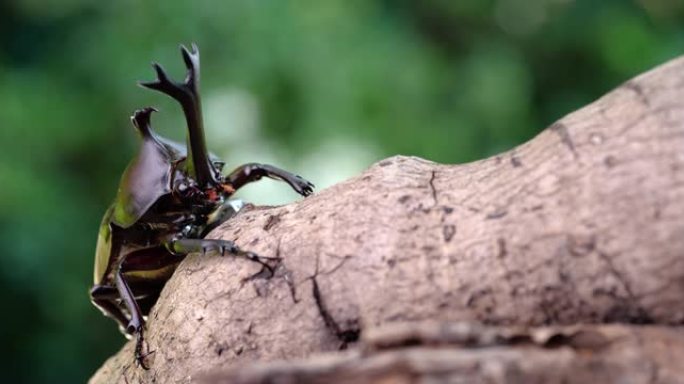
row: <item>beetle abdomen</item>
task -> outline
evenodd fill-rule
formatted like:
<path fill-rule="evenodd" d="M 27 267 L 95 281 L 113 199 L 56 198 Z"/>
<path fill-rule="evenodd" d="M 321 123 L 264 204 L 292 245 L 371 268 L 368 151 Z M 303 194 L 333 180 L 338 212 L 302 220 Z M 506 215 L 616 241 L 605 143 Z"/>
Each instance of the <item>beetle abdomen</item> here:
<path fill-rule="evenodd" d="M 97 285 L 101 283 L 107 272 L 112 250 L 111 248 L 112 244 L 112 233 L 110 225 L 111 216 L 113 211 L 113 206 L 109 206 L 111 207 L 106 211 L 99 229 L 96 248 L 94 271 L 94 284 Z"/>
<path fill-rule="evenodd" d="M 180 262 L 184 259 L 185 255 L 175 255 L 171 253 L 163 246 L 142 249 L 126 254 L 121 269 L 127 280 L 132 283 L 139 282 L 147 282 L 151 283 L 158 282 L 164 282 L 170 278 Z"/>

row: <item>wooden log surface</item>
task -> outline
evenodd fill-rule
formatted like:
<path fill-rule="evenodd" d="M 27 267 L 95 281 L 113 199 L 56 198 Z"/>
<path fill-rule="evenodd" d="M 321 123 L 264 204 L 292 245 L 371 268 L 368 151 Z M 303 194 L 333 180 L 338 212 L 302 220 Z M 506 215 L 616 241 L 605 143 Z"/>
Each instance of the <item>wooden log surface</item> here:
<path fill-rule="evenodd" d="M 684 379 L 684 332 L 676 327 L 658 326 L 594 325 L 541 327 L 530 329 L 515 327 L 480 326 L 468 323 L 429 323 L 397 323 L 374 329 L 365 335 L 362 347 L 345 352 L 324 354 L 306 360 L 257 363 L 248 366 L 220 369 L 198 377 L 196 382 L 204 384 L 250 384 L 265 383 L 296 384 L 399 383 L 507 383 L 511 384 L 546 383 L 582 384 L 591 383 L 681 383 Z"/>
<path fill-rule="evenodd" d="M 107 361 L 91 379 L 91 383 L 140 382 L 180 383 L 191 382 L 206 374 L 214 369 L 249 370 L 251 364 L 282 360 L 303 359 L 321 353 L 350 349 L 341 358 L 365 360 L 358 345 L 359 338 L 394 324 L 427 321 L 480 323 L 496 327 L 522 326 L 534 333 L 537 326 L 581 325 L 597 332 L 614 332 L 591 324 L 620 323 L 619 330 L 634 337 L 623 346 L 638 356 L 651 347 L 636 341 L 656 337 L 681 355 L 684 348 L 679 327 L 684 321 L 684 58 L 679 58 L 629 81 L 592 104 L 561 119 L 528 142 L 502 154 L 468 164 L 444 165 L 413 157 L 398 156 L 378 162 L 362 174 L 295 203 L 279 207 L 262 207 L 245 210 L 209 235 L 236 241 L 239 245 L 263 255 L 283 258 L 271 277 L 252 262 L 214 255 L 189 255 L 169 281 L 147 323 L 150 371 L 135 367 L 132 342 Z M 552 362 L 546 372 L 542 365 L 523 370 L 541 375 L 538 383 L 570 369 L 593 369 L 594 365 L 571 365 L 559 353 L 509 344 L 498 360 L 525 362 L 526 353 Z M 489 355 L 479 350 L 454 350 L 460 358 L 486 361 Z M 641 328 L 638 324 L 651 324 L 656 328 Z"/>

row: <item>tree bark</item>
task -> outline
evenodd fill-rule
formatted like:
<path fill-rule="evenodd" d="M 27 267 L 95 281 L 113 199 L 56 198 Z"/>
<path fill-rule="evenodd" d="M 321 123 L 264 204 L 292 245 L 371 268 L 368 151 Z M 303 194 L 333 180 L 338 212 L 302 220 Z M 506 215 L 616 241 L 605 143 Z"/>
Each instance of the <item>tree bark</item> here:
<path fill-rule="evenodd" d="M 247 209 L 213 232 L 210 237 L 234 240 L 245 249 L 282 258 L 271 277 L 252 262 L 214 255 L 189 255 L 167 284 L 147 323 L 150 371 L 135 367 L 132 343 L 128 343 L 95 374 L 90 383 L 139 382 L 190 382 L 199 377 L 208 382 L 257 382 L 279 371 L 284 379 L 301 370 L 329 375 L 340 363 L 355 367 L 329 382 L 379 382 L 382 377 L 419 381 L 449 366 L 451 379 L 477 377 L 488 382 L 518 382 L 494 371 L 502 367 L 531 382 L 561 382 L 562 377 L 644 377 L 656 382 L 684 382 L 683 372 L 674 362 L 684 362 L 684 339 L 680 326 L 684 321 L 684 58 L 677 59 L 628 82 L 599 100 L 557 122 L 530 141 L 503 154 L 469 164 L 444 165 L 413 157 L 394 157 L 379 162 L 359 176 L 288 206 Z M 442 327 L 464 326 L 478 333 L 508 333 L 514 327 L 525 327 L 522 343 L 491 343 L 485 348 L 467 348 L 456 342 L 439 349 L 419 337 L 412 349 L 398 346 L 367 353 L 375 344 L 371 336 L 402 326 L 420 330 L 425 319 L 442 323 Z M 565 339 L 555 350 L 534 340 L 539 332 L 564 334 L 572 323 L 574 332 L 588 332 L 606 341 L 608 347 L 576 348 Z M 333 353 L 321 369 L 319 361 L 261 364 L 270 361 L 308 358 L 321 352 Z M 628 364 L 659 353 L 652 363 Z M 230 370 L 203 375 L 219 366 Z M 478 370 L 486 376 L 465 376 Z M 594 371 L 609 376 L 588 376 Z M 600 323 L 624 323 L 605 327 Z"/>
<path fill-rule="evenodd" d="M 684 379 L 683 350 L 670 348 L 684 344 L 684 333 L 667 327 L 640 327 L 617 325 L 546 327 L 525 330 L 508 327 L 482 327 L 471 324 L 450 324 L 428 323 L 416 324 L 387 325 L 380 329 L 370 330 L 363 349 L 316 357 L 301 361 L 261 363 L 219 370 L 199 376 L 197 382 L 204 384 L 254 384 L 258 383 L 311 384 L 374 383 L 378 384 L 423 382 L 428 383 L 563 383 L 567 384 L 606 383 L 681 383 Z"/>

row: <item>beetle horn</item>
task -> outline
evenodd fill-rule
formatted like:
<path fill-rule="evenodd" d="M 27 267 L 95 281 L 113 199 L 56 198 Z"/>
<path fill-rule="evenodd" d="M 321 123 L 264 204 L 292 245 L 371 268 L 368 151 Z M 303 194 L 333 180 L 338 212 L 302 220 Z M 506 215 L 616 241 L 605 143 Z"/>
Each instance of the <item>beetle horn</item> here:
<path fill-rule="evenodd" d="M 187 74 L 183 82 L 178 82 L 171 80 L 162 66 L 157 63 L 152 63 L 157 75 L 157 80 L 149 82 L 139 82 L 141 86 L 161 92 L 171 97 L 180 103 L 186 118 L 188 130 L 188 160 L 187 164 L 189 172 L 193 175 L 200 186 L 205 187 L 217 184 L 216 172 L 209 158 L 205 140 L 199 90 L 199 72 L 200 60 L 198 47 L 193 42 L 191 51 L 184 46 L 180 46 L 181 53 L 187 69 Z"/>
<path fill-rule="evenodd" d="M 151 107 L 147 107 L 142 109 L 136 110 L 131 117 L 131 121 L 134 126 L 144 138 L 152 135 L 151 127 L 150 123 L 150 119 L 152 112 L 158 112 L 157 108 Z"/>

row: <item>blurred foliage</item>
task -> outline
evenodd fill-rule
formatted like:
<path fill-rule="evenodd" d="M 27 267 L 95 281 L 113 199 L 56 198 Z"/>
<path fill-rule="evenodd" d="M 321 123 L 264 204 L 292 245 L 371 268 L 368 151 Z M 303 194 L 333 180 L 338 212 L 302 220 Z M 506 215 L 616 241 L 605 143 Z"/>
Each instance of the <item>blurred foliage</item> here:
<path fill-rule="evenodd" d="M 158 60 L 179 77 L 183 70 L 177 43 L 197 42 L 203 53 L 202 77 L 209 146 L 232 165 L 249 161 L 271 161 L 292 169 L 323 187 L 358 172 L 377 159 L 399 153 L 452 163 L 470 161 L 502 151 L 528 139 L 564 114 L 591 101 L 632 76 L 681 53 L 684 47 L 684 2 L 671 0 L 610 1 L 570 0 L 376 0 L 295 1 L 273 0 L 139 2 L 131 0 L 104 2 L 89 0 L 3 0 L 0 5 L 0 243 L 4 245 L 0 271 L 0 297 L 7 307 L 1 328 L 6 382 L 82 382 L 124 342 L 112 321 L 103 317 L 87 300 L 98 220 L 115 193 L 118 178 L 137 145 L 127 118 L 135 108 L 153 104 L 163 109 L 152 121 L 162 133 L 182 141 L 184 127 L 181 112 L 169 99 L 133 86 L 137 80 L 154 78 L 148 61 Z M 275 184 L 278 193 L 288 188 Z"/>

